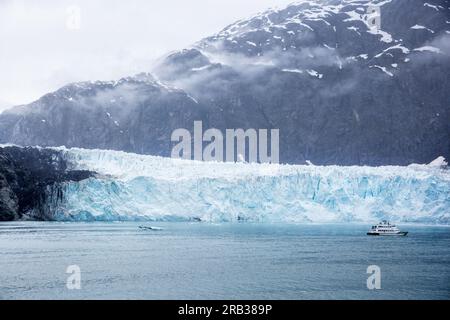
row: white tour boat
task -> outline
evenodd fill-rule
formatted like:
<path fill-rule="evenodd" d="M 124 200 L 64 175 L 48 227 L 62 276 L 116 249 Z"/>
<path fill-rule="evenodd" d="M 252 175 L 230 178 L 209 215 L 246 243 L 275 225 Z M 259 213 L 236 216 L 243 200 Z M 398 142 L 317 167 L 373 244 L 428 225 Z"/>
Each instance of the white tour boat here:
<path fill-rule="evenodd" d="M 386 221 L 382 221 L 382 222 L 374 226 L 373 225 L 367 234 L 367 235 L 374 236 L 405 236 L 409 233 L 400 231 L 398 227 L 394 225 L 393 225 Z"/>

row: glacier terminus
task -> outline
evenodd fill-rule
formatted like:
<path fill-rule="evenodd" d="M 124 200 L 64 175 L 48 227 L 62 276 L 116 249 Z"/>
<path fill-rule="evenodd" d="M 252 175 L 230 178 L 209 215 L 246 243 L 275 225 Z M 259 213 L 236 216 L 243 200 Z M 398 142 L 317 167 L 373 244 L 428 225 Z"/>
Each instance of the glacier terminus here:
<path fill-rule="evenodd" d="M 71 169 L 95 172 L 95 176 L 79 181 L 64 181 L 57 188 L 48 187 L 48 199 L 46 209 L 54 220 L 65 221 L 130 221 L 143 220 L 156 221 L 261 222 L 311 222 L 315 223 L 334 222 L 368 222 L 380 220 L 437 224 L 450 224 L 450 172 L 443 164 L 445 160 L 439 159 L 428 165 L 413 164 L 409 166 L 360 167 L 234 163 L 203 162 L 133 154 L 118 151 L 52 148 L 62 154 Z"/>

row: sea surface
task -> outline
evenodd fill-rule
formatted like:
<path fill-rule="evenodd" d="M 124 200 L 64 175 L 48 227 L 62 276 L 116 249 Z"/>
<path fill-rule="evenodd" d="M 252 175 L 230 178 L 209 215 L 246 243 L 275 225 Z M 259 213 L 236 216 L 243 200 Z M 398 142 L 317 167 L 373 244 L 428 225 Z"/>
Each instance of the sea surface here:
<path fill-rule="evenodd" d="M 16 222 L 0 224 L 0 299 L 296 299 L 450 299 L 450 227 L 401 225 L 400 229 L 411 232 L 408 237 L 366 237 L 369 225 L 349 224 L 345 225 L 323 224 L 319 225 L 251 224 L 151 223 L 144 225 L 160 227 L 164 230 L 141 230 L 138 223 L 67 223 Z M 379 266 L 381 274 L 381 290 L 367 289 L 367 268 L 372 265 Z M 72 275 L 66 272 L 68 267 L 76 265 L 80 272 L 80 289 L 68 289 L 67 282 Z"/>

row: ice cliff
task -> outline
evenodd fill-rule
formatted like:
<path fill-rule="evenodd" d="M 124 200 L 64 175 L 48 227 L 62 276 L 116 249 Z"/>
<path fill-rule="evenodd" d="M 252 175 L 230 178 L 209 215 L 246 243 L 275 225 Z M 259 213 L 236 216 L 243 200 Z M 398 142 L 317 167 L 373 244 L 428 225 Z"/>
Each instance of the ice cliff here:
<path fill-rule="evenodd" d="M 262 222 L 372 222 L 384 219 L 400 222 L 435 223 L 450 224 L 450 172 L 445 166 L 423 165 L 372 167 L 308 166 L 261 164 L 200 162 L 139 155 L 117 151 L 53 148 L 61 153 L 71 170 L 85 170 L 96 172 L 96 176 L 82 181 L 66 181 L 61 184 L 62 197 L 52 196 L 53 190 L 49 188 L 49 200 L 47 205 L 55 220 L 84 221 L 146 220 L 235 222 L 239 221 Z"/>

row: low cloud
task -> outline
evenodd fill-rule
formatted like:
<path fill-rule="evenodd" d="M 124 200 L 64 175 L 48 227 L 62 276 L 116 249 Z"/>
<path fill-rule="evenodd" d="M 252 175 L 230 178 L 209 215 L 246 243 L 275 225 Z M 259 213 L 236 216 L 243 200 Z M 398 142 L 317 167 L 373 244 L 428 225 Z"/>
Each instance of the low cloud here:
<path fill-rule="evenodd" d="M 95 1 L 81 0 L 42 0 L 38 2 L 19 0 L 0 0 L 0 99 L 8 101 L 15 105 L 32 102 L 43 95 L 71 82 L 93 80 L 112 80 L 149 70 L 152 60 L 172 50 L 180 49 L 216 32 L 232 22 L 274 5 L 284 6 L 291 0 L 214 0 L 197 0 L 193 1 L 175 0 L 156 1 L 138 0 L 129 1 L 113 0 L 99 0 Z M 80 28 L 73 30 L 67 27 L 68 7 L 78 6 L 81 14 Z"/>

